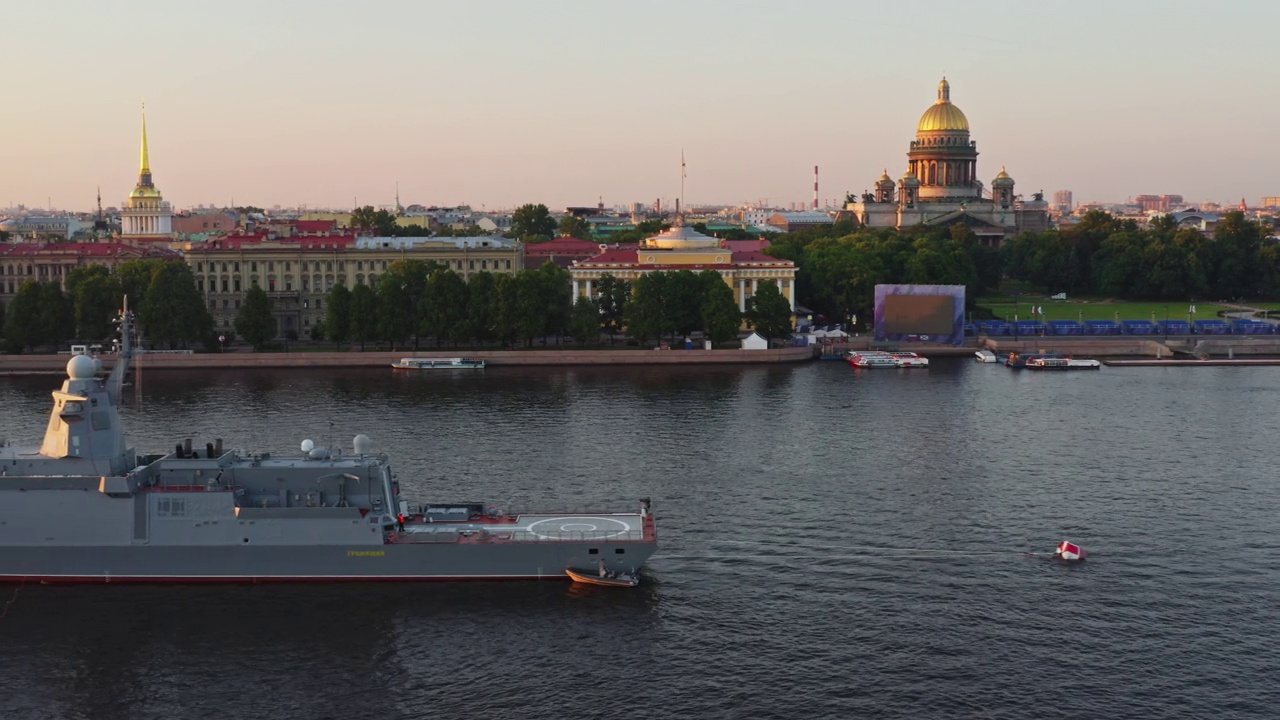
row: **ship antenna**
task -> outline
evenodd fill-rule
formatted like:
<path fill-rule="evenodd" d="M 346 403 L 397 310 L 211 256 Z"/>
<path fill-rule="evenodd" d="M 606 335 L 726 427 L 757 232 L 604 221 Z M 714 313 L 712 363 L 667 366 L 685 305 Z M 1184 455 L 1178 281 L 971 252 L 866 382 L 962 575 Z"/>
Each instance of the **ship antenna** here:
<path fill-rule="evenodd" d="M 124 381 L 134 354 L 134 349 L 132 344 L 134 327 L 133 322 L 133 315 L 128 308 L 128 299 L 126 295 L 123 299 L 123 304 L 117 321 L 120 326 L 120 348 L 117 362 L 113 368 L 106 382 L 108 395 L 114 406 L 119 404 Z"/>

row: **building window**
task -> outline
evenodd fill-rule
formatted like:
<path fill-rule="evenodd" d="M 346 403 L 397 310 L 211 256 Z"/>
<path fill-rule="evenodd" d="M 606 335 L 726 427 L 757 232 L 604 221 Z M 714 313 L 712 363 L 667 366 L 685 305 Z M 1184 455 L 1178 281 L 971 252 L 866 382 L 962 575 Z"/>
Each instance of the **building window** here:
<path fill-rule="evenodd" d="M 240 299 L 236 299 L 234 302 L 234 308 L 238 310 L 240 308 L 241 304 L 241 303 Z"/>
<path fill-rule="evenodd" d="M 233 280 L 234 292 L 241 292 L 241 278 L 237 275 Z M 237 308 L 239 303 L 237 299 Z"/>
<path fill-rule="evenodd" d="M 274 261 L 269 261 L 268 264 L 268 272 L 274 272 L 275 268 L 274 265 Z"/>
<path fill-rule="evenodd" d="M 240 271 L 240 264 L 238 261 L 233 263 L 233 268 L 234 272 L 239 273 Z"/>
<path fill-rule="evenodd" d="M 323 302 L 321 299 L 317 299 L 316 302 L 316 309 L 322 309 L 323 307 Z"/>
<path fill-rule="evenodd" d="M 511 267 L 511 261 L 506 259 L 505 264 L 505 269 L 510 271 Z"/>
<path fill-rule="evenodd" d="M 250 264 L 250 271 L 256 273 L 257 269 L 257 265 L 256 261 L 252 261 Z"/>
<path fill-rule="evenodd" d="M 357 270 L 363 270 L 363 262 L 361 261 L 357 261 Z"/>
<path fill-rule="evenodd" d="M 475 266 L 474 264 L 474 260 L 469 260 L 468 263 L 468 269 L 470 270 L 474 270 Z"/>
<path fill-rule="evenodd" d="M 333 270 L 333 262 L 329 260 L 326 264 L 326 271 L 328 272 L 332 272 Z"/>
<path fill-rule="evenodd" d="M 203 263 L 199 261 L 196 265 L 196 272 L 198 273 L 203 272 Z"/>

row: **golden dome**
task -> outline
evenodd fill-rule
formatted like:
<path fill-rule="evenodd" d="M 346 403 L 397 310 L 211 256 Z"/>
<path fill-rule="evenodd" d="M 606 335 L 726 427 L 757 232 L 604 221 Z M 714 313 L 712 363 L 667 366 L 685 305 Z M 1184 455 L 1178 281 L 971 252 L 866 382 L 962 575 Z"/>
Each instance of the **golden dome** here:
<path fill-rule="evenodd" d="M 938 98 L 933 106 L 927 109 L 921 117 L 917 127 L 918 132 L 941 131 L 969 131 L 969 125 L 966 117 L 962 111 L 950 102 L 949 95 L 950 85 L 944 77 L 938 85 Z"/>

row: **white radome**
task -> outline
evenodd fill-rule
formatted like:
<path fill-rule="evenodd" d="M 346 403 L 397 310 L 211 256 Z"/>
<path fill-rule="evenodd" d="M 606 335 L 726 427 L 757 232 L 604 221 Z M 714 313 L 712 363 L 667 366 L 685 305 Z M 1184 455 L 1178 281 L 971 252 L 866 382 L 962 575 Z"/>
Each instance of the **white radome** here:
<path fill-rule="evenodd" d="M 310 439 L 304 439 L 301 443 L 300 448 L 303 453 L 309 453 L 313 450 L 315 446 L 314 442 Z"/>
<path fill-rule="evenodd" d="M 97 365 L 94 360 L 86 355 L 76 355 L 69 360 L 66 367 L 66 371 L 69 378 L 73 380 L 81 380 L 93 378 L 97 369 Z"/>
<path fill-rule="evenodd" d="M 353 449 L 356 455 L 368 454 L 372 447 L 372 441 L 366 434 L 357 434 L 353 440 Z"/>

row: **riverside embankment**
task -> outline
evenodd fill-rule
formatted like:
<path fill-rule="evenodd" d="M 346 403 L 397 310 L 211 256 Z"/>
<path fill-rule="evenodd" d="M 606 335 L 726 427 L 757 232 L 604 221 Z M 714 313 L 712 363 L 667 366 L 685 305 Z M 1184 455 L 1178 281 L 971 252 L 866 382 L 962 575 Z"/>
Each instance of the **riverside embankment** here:
<path fill-rule="evenodd" d="M 313 352 L 267 353 L 240 352 L 177 354 L 143 354 L 135 357 L 135 364 L 147 370 L 177 370 L 241 368 L 355 368 L 386 367 L 403 357 L 456 357 L 461 355 L 484 360 L 489 366 L 648 365 L 693 365 L 783 363 L 805 361 L 814 358 L 810 347 L 786 347 L 763 350 L 724 349 L 720 350 L 486 350 L 363 352 Z M 0 374 L 62 372 L 70 356 L 65 354 L 0 355 Z M 102 355 L 103 363 L 109 366 L 115 362 L 115 355 Z"/>

